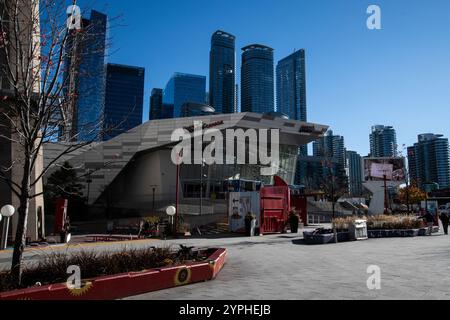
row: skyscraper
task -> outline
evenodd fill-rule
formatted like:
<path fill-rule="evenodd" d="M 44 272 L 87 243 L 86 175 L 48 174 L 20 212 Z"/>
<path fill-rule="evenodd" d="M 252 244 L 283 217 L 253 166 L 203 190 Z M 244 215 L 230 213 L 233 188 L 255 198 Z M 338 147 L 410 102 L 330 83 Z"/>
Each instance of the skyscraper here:
<path fill-rule="evenodd" d="M 371 157 L 397 157 L 397 140 L 396 133 L 395 129 L 391 126 L 376 125 L 372 127 L 372 131 L 370 135 L 370 147 Z"/>
<path fill-rule="evenodd" d="M 345 157 L 345 142 L 343 136 L 335 135 L 332 130 L 329 130 L 325 136 L 319 139 L 313 143 L 313 155 L 316 157 L 323 157 L 331 159 L 335 162 L 340 164 L 344 168 L 346 164 Z"/>
<path fill-rule="evenodd" d="M 418 136 L 418 142 L 408 149 L 408 153 L 409 171 L 411 182 L 416 184 L 423 189 L 426 184 L 438 183 L 440 189 L 449 188 L 450 186 L 450 170 L 449 147 L 449 140 L 441 135 L 431 134 L 422 134 Z"/>
<path fill-rule="evenodd" d="M 90 19 L 82 19 L 82 31 L 71 30 L 68 38 L 66 49 L 68 53 L 66 60 L 66 73 L 65 78 L 69 80 L 64 91 L 72 96 L 72 118 L 70 132 L 74 140 L 83 141 L 99 140 L 102 128 L 101 124 L 103 120 L 105 89 L 105 59 L 107 16 L 104 14 L 92 9 Z"/>
<path fill-rule="evenodd" d="M 240 98 L 239 91 L 239 86 L 240 85 L 236 84 L 235 89 L 235 108 L 234 112 L 237 113 L 238 113 L 240 109 L 239 102 L 239 96 Z"/>
<path fill-rule="evenodd" d="M 278 62 L 276 73 L 277 77 L 277 111 L 284 113 L 294 120 L 307 121 L 307 110 L 306 87 L 306 75 L 305 50 L 299 50 Z"/>
<path fill-rule="evenodd" d="M 173 117 L 176 118 L 181 117 L 182 111 L 182 105 L 189 102 L 205 104 L 206 82 L 206 77 L 204 76 L 181 73 L 175 73 L 167 84 L 163 94 L 163 109 L 170 109 L 173 105 Z"/>
<path fill-rule="evenodd" d="M 150 102 L 150 111 L 149 120 L 157 120 L 162 119 L 163 98 L 163 90 L 158 88 L 154 88 L 151 93 Z"/>
<path fill-rule="evenodd" d="M 297 51 L 285 58 L 279 61 L 276 69 L 277 87 L 277 111 L 287 115 L 291 119 L 303 121 L 307 121 L 306 79 L 305 50 L 302 49 Z M 296 184 L 303 184 L 307 169 L 305 163 L 300 160 L 297 167 Z M 299 154 L 301 158 L 308 155 L 308 150 L 307 146 L 302 146 L 299 150 Z"/>
<path fill-rule="evenodd" d="M 273 49 L 263 45 L 255 44 L 243 47 L 242 61 L 241 84 L 241 112 L 245 112 L 266 113 L 275 111 L 274 100 L 274 56 Z"/>
<path fill-rule="evenodd" d="M 361 196 L 363 190 L 362 183 L 363 179 L 362 166 L 362 157 L 357 152 L 353 151 L 346 151 L 346 165 L 349 187 L 350 195 L 355 196 Z"/>
<path fill-rule="evenodd" d="M 345 168 L 346 168 L 346 153 L 344 141 L 344 136 L 334 135 L 332 130 L 329 130 L 325 136 L 313 143 L 313 159 L 320 161 L 311 168 L 312 172 L 307 172 L 307 175 L 316 181 L 309 181 L 310 185 L 317 187 L 321 184 L 329 183 L 330 175 L 330 166 L 335 178 L 336 188 L 348 192 L 348 180 Z"/>
<path fill-rule="evenodd" d="M 209 104 L 215 109 L 217 113 L 234 113 L 235 109 L 235 79 L 236 75 L 235 56 L 235 36 L 220 30 L 214 33 L 211 40 L 210 63 Z"/>
<path fill-rule="evenodd" d="M 104 120 L 104 135 L 103 140 L 106 141 L 114 137 L 142 124 L 145 70 L 144 68 L 113 64 L 107 64 L 106 69 L 106 82 L 105 97 Z"/>

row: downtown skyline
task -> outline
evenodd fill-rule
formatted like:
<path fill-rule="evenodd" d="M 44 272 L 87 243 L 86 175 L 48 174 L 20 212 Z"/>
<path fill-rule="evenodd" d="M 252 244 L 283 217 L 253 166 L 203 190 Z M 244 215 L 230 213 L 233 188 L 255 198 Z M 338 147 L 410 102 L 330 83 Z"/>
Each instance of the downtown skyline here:
<path fill-rule="evenodd" d="M 369 137 L 371 126 L 379 124 L 395 127 L 398 135 L 398 145 L 414 145 L 419 134 L 430 132 L 450 136 L 446 119 L 450 118 L 450 95 L 445 88 L 450 82 L 450 67 L 445 58 L 450 52 L 450 45 L 443 40 L 450 37 L 449 31 L 445 27 L 444 12 L 450 5 L 443 1 L 434 1 L 434 6 L 428 6 L 417 1 L 401 1 L 394 3 L 377 1 L 383 12 L 383 29 L 372 31 L 366 28 L 366 10 L 369 2 L 339 4 L 334 1 L 324 1 L 321 5 L 298 1 L 262 2 L 258 10 L 250 10 L 255 1 L 244 1 L 240 7 L 234 0 L 226 3 L 237 9 L 225 18 L 219 14 L 224 5 L 202 1 L 180 3 L 146 4 L 136 0 L 136 7 L 148 7 L 152 13 L 159 10 L 163 13 L 147 20 L 132 7 L 112 2 L 105 10 L 110 17 L 122 13 L 126 26 L 113 29 L 113 50 L 108 58 L 109 62 L 138 65 L 146 68 L 146 78 L 144 108 L 144 122 L 148 119 L 148 102 L 152 88 L 163 88 L 174 71 L 205 75 L 209 82 L 209 58 L 211 34 L 217 30 L 223 30 L 236 36 L 236 83 L 240 84 L 240 48 L 253 43 L 261 43 L 274 48 L 274 63 L 300 49 L 306 49 L 308 112 L 309 121 L 327 124 L 335 131 L 345 136 L 347 148 L 366 156 L 370 150 Z M 248 21 L 240 19 L 251 12 L 255 18 L 253 28 Z M 181 11 L 192 23 L 181 27 Z M 144 43 L 138 39 L 146 34 L 152 35 L 152 41 Z M 264 24 L 263 20 L 272 17 L 277 20 L 277 24 Z M 200 20 L 199 16 L 207 14 L 207 19 Z M 169 5 L 179 10 L 166 10 Z M 295 15 L 298 19 L 287 19 Z M 284 14 L 286 19 L 278 20 Z M 99 11 L 103 2 L 99 1 Z"/>

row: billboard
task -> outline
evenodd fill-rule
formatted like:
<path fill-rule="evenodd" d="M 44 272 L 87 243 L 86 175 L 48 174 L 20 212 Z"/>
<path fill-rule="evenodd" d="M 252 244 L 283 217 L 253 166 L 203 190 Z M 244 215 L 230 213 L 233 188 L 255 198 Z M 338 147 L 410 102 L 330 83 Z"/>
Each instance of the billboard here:
<path fill-rule="evenodd" d="M 234 233 L 241 233 L 245 232 L 245 217 L 249 212 L 255 215 L 257 220 L 256 226 L 260 228 L 260 196 L 259 192 L 230 192 L 229 197 L 229 217 L 230 231 Z"/>
<path fill-rule="evenodd" d="M 406 178 L 405 171 L 405 158 L 364 158 L 364 179 L 366 182 L 371 181 L 384 181 L 384 175 L 387 181 L 404 182 Z"/>
<path fill-rule="evenodd" d="M 385 175 L 387 180 L 392 180 L 393 178 L 393 174 L 394 168 L 393 164 L 390 164 L 378 163 L 372 162 L 370 168 L 370 177 L 375 178 L 379 178 L 384 180 Z"/>

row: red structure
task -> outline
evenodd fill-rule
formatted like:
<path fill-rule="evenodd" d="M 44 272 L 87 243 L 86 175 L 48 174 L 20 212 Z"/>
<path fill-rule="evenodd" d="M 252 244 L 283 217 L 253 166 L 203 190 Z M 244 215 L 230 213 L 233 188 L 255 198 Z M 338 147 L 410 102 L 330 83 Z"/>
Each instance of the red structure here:
<path fill-rule="evenodd" d="M 64 227 L 67 215 L 67 211 L 68 201 L 67 199 L 59 198 L 57 199 L 56 200 L 55 210 L 56 216 L 55 214 L 54 230 L 54 234 L 60 234 L 63 230 L 64 232 Z"/>
<path fill-rule="evenodd" d="M 290 194 L 291 200 L 290 199 L 291 207 L 293 210 L 295 207 L 295 211 L 300 215 L 301 221 L 306 227 L 308 224 L 308 216 L 307 203 L 307 199 L 306 195 L 297 194 L 292 192 L 292 189 L 291 191 L 291 196 Z"/>
<path fill-rule="evenodd" d="M 0 293 L 0 301 L 6 300 L 13 301 L 33 300 L 38 301 L 67 301 L 76 300 L 80 301 L 93 300 L 110 300 L 119 299 L 165 289 L 213 280 L 215 279 L 226 263 L 227 249 L 209 249 L 209 259 L 199 262 L 190 262 L 185 265 L 152 269 L 140 272 L 133 272 L 117 275 L 101 277 L 89 280 L 83 282 L 83 287 L 79 289 L 69 289 L 65 283 L 58 284 Z"/>
<path fill-rule="evenodd" d="M 288 184 L 284 180 L 277 176 L 274 177 L 274 186 L 269 186 L 261 188 L 261 227 L 260 234 L 281 233 L 286 232 L 289 221 L 289 214 L 291 210 L 295 209 L 300 215 L 303 223 L 307 223 L 307 203 L 305 195 L 295 194 Z"/>

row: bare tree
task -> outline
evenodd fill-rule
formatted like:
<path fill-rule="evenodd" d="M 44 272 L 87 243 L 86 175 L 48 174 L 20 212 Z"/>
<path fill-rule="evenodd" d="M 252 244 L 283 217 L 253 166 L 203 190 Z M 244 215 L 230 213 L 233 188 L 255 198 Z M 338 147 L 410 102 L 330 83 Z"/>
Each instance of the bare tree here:
<path fill-rule="evenodd" d="M 5 141 L 12 143 L 19 151 L 20 156 L 12 161 L 10 166 L 0 168 L 0 180 L 6 183 L 19 200 L 18 223 L 14 246 L 11 273 L 17 285 L 21 284 L 22 270 L 22 258 L 26 243 L 27 225 L 29 214 L 30 200 L 43 194 L 35 189 L 46 173 L 65 156 L 98 140 L 103 133 L 103 123 L 101 118 L 94 119 L 88 123 L 76 123 L 74 118 L 77 98 L 82 94 L 89 95 L 91 92 L 81 92 L 77 86 L 80 78 L 97 75 L 80 75 L 80 63 L 97 49 L 104 52 L 104 43 L 94 48 L 91 41 L 91 48 L 84 50 L 81 45 L 91 37 L 98 37 L 94 32 L 90 32 L 89 28 L 95 31 L 95 26 L 80 28 L 76 27 L 78 17 L 69 13 L 70 18 L 68 22 L 67 2 L 63 0 L 0 0 L 0 93 L 0 142 Z M 37 172 L 36 164 L 42 156 L 44 145 L 56 141 L 63 147 L 61 152 L 45 167 Z M 11 174 L 13 168 L 21 172 L 19 180 Z M 88 139 L 78 139 L 81 134 Z"/>

